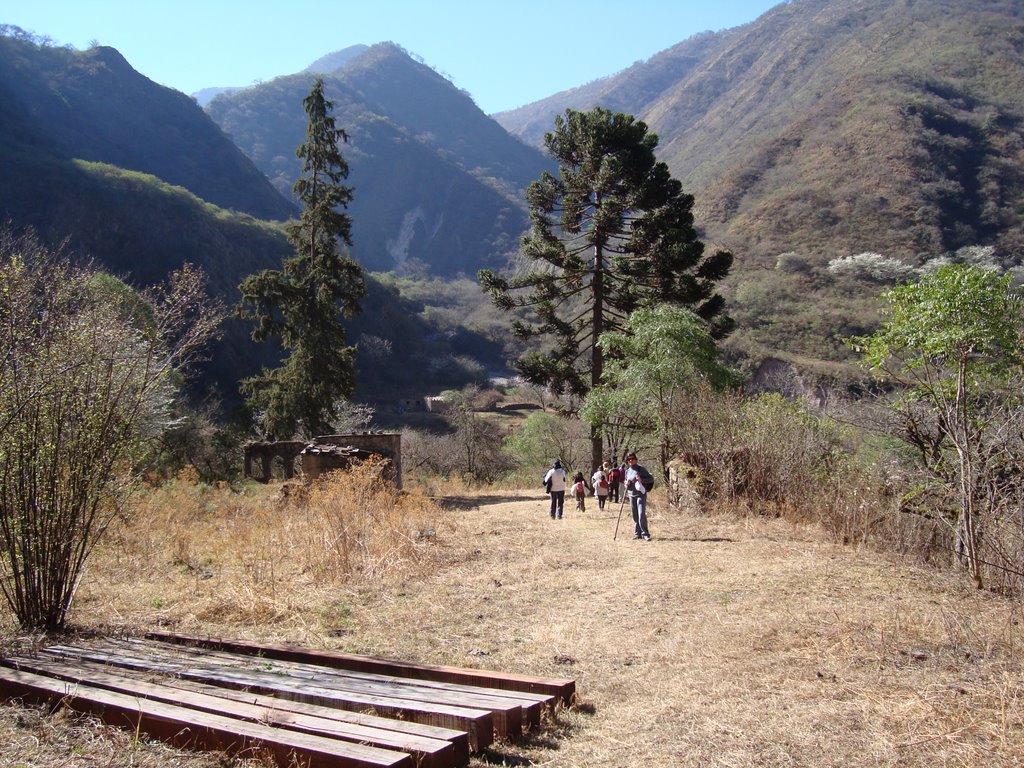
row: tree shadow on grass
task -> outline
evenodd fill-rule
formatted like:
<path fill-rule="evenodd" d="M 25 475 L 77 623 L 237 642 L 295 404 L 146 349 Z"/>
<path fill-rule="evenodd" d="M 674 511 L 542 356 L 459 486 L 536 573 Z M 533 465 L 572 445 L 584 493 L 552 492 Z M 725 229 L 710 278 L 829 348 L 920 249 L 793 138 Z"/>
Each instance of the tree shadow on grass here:
<path fill-rule="evenodd" d="M 547 502 L 547 496 L 533 496 L 525 494 L 521 495 L 498 494 L 471 496 L 448 496 L 436 500 L 443 509 L 471 509 L 486 506 L 519 502 L 540 501 Z"/>
<path fill-rule="evenodd" d="M 712 543 L 735 543 L 736 539 L 725 537 L 695 537 L 663 535 L 658 535 L 655 531 L 652 535 L 653 541 L 668 542 Z M 621 533 L 619 538 L 622 538 Z"/>

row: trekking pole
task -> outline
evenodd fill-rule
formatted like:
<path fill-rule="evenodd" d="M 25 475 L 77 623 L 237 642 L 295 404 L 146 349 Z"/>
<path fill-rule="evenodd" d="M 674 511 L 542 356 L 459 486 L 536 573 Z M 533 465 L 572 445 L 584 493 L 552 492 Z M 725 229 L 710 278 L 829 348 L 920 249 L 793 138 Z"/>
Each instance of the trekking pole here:
<path fill-rule="evenodd" d="M 624 492 L 620 504 L 620 510 L 619 510 L 616 524 L 615 531 L 613 535 L 613 540 L 616 540 L 622 513 L 626 496 Z"/>

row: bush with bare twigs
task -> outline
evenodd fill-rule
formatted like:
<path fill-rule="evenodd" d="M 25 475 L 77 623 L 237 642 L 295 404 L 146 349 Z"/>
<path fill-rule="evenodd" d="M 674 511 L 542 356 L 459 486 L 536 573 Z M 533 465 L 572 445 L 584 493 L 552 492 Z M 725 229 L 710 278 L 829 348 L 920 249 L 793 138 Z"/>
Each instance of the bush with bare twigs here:
<path fill-rule="evenodd" d="M 136 467 L 148 457 L 159 434 L 173 421 L 171 406 L 177 394 L 176 383 L 198 357 L 205 343 L 215 336 L 224 310 L 204 294 L 205 275 L 187 264 L 164 284 L 144 294 L 89 266 L 77 266 L 63 253 L 49 250 L 29 235 L 17 236 L 5 229 L 0 230 L 0 566 L 0 590 L 24 628 L 61 630 L 88 557 L 116 511 L 122 506 L 137 477 Z"/>

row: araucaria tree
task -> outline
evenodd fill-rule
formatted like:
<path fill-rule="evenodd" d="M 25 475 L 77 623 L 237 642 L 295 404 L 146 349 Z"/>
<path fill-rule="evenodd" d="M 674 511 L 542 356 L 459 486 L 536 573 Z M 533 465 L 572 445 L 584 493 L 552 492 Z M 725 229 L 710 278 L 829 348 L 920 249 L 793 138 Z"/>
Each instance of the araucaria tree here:
<path fill-rule="evenodd" d="M 343 212 L 352 198 L 352 190 L 342 183 L 350 171 L 339 150 L 339 142 L 348 140 L 344 131 L 335 127 L 331 102 L 325 99 L 322 79 L 317 78 L 303 104 L 308 119 L 306 139 L 295 153 L 304 160 L 303 174 L 292 188 L 302 205 L 300 220 L 288 225 L 288 236 L 296 254 L 284 262 L 282 270 L 269 270 L 247 277 L 240 286 L 242 297 L 238 312 L 243 317 L 257 320 L 252 336 L 257 342 L 276 336 L 288 354 L 280 367 L 243 381 L 241 386 L 250 406 L 261 415 L 263 432 L 283 440 L 299 433 L 309 436 L 329 431 L 341 405 L 355 390 L 355 347 L 347 345 L 343 320 L 357 314 L 366 289 L 360 265 L 339 250 L 339 240 L 351 247 L 351 218 Z"/>
<path fill-rule="evenodd" d="M 524 307 L 529 319 L 513 322 L 514 333 L 524 340 L 547 339 L 548 347 L 526 353 L 516 363 L 525 379 L 580 398 L 601 383 L 605 353 L 596 341 L 606 331 L 625 331 L 627 318 L 638 308 L 667 304 L 688 307 L 708 325 L 712 338 L 721 338 L 731 330 L 732 322 L 723 312 L 724 302 L 714 285 L 728 274 L 733 256 L 723 250 L 707 256 L 693 226 L 692 199 L 654 153 L 658 138 L 634 117 L 597 108 L 589 112 L 568 111 L 555 119 L 555 130 L 545 135 L 545 146 L 559 164 L 558 178 L 546 172 L 526 192 L 533 226 L 521 245 L 530 266 L 524 275 L 502 276 L 486 270 L 479 273 L 480 281 L 498 307 L 510 311 Z M 592 432 L 592 464 L 597 465 L 604 459 L 601 433 Z"/>

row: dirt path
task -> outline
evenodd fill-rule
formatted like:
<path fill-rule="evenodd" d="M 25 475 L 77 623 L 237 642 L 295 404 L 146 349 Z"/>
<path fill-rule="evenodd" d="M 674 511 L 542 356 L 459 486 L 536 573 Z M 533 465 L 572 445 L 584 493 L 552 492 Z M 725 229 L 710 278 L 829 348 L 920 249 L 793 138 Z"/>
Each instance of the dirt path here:
<path fill-rule="evenodd" d="M 590 498 L 585 514 L 569 510 L 562 522 L 548 519 L 545 497 L 490 494 L 464 500 L 452 513 L 466 550 L 453 566 L 424 581 L 369 601 L 353 617 L 371 652 L 576 679 L 583 706 L 534 744 L 504 748 L 491 761 L 556 766 L 744 766 L 1017 765 L 1024 748 L 1021 669 L 1015 656 L 1021 637 L 1011 623 L 1021 612 L 999 599 L 980 595 L 930 571 L 897 566 L 885 558 L 835 546 L 811 530 L 760 520 L 713 519 L 653 512 L 651 542 L 633 541 L 627 504 L 617 540 L 612 539 L 618 505 L 601 512 Z"/>
<path fill-rule="evenodd" d="M 1020 766 L 1024 747 L 1024 676 L 1020 666 L 1022 607 L 976 591 L 953 576 L 900 564 L 895 559 L 832 544 L 813 526 L 802 528 L 761 518 L 703 517 L 674 513 L 656 502 L 651 517 L 652 542 L 633 541 L 626 508 L 617 540 L 612 540 L 618 506 L 599 511 L 593 499 L 582 515 L 569 508 L 565 520 L 549 520 L 544 494 L 493 491 L 450 500 L 436 523 L 437 536 L 420 545 L 431 554 L 429 572 L 401 579 L 386 562 L 359 582 L 344 587 L 296 569 L 270 542 L 249 550 L 280 558 L 228 569 L 225 551 L 211 556 L 210 579 L 193 574 L 162 549 L 135 566 L 115 548 L 97 563 L 79 597 L 77 620 L 88 627 L 116 620 L 140 629 L 158 625 L 183 631 L 316 646 L 416 661 L 576 679 L 581 702 L 523 744 L 500 743 L 472 767 L 504 765 L 575 768 L 785 766 L 864 768 L 880 766 Z M 14 745 L 0 756 L 0 766 L 185 765 L 207 768 L 220 764 L 213 756 L 187 756 L 157 746 L 8 707 L 0 709 L 0 742 Z M 244 519 L 221 509 L 207 523 Z M 262 542 L 258 515 L 246 531 Z"/>

